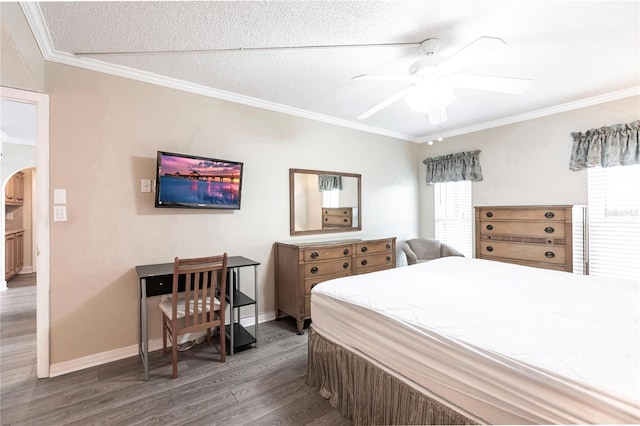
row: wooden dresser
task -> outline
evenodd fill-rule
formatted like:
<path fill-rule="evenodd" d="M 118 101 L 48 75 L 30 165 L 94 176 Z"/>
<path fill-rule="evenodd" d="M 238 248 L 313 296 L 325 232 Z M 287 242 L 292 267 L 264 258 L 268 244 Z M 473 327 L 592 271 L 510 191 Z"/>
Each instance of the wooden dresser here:
<path fill-rule="evenodd" d="M 582 250 L 582 231 L 584 223 L 584 207 L 561 206 L 485 206 L 475 208 L 475 225 L 476 257 L 480 258 L 562 271 L 573 272 L 574 258 L 574 242 L 578 245 L 577 249 Z M 574 228 L 580 229 L 579 234 L 574 236 Z"/>
<path fill-rule="evenodd" d="M 311 296 L 311 289 L 320 282 L 335 278 L 393 268 L 396 266 L 396 236 L 391 238 L 312 242 L 298 243 L 276 243 L 276 271 L 275 275 L 276 293 L 276 312 L 277 318 L 287 315 L 297 319 L 297 334 L 303 334 L 304 321 L 311 318 L 310 306 Z"/>

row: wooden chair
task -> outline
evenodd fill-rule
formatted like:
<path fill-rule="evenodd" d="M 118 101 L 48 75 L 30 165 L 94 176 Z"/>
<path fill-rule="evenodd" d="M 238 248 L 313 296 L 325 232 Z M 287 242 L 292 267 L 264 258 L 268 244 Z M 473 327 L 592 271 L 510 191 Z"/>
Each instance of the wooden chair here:
<path fill-rule="evenodd" d="M 172 344 L 172 362 L 173 370 L 172 377 L 177 379 L 177 359 L 178 353 L 177 344 L 179 336 L 188 333 L 203 330 L 207 331 L 207 341 L 211 340 L 211 328 L 219 327 L 220 351 L 220 361 L 225 362 L 226 349 L 225 340 L 225 305 L 227 270 L 227 253 L 220 256 L 186 259 L 175 258 L 174 265 L 172 297 L 160 303 L 160 308 L 163 313 L 163 353 L 167 355 L 167 334 L 169 334 Z"/>

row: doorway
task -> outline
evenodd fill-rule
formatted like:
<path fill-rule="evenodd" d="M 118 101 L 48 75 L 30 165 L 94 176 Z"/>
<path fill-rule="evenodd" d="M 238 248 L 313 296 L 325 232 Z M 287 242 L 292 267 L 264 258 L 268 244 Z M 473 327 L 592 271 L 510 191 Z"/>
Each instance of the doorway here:
<path fill-rule="evenodd" d="M 49 377 L 49 292 L 50 288 L 49 199 L 49 97 L 45 94 L 15 89 L 0 87 L 0 97 L 3 107 L 0 111 L 3 130 L 2 135 L 1 166 L 0 170 L 3 193 L 11 177 L 18 171 L 34 167 L 36 168 L 33 197 L 34 207 L 33 233 L 35 261 L 33 266 L 37 272 L 36 289 L 36 372 L 38 378 Z M 29 145 L 18 136 L 12 136 L 13 129 L 7 126 L 13 123 L 17 125 L 18 116 L 12 116 L 13 106 L 17 111 L 35 109 L 35 116 L 32 123 L 28 125 L 35 134 L 35 146 L 30 149 L 23 145 Z M 5 197 L 2 198 L 0 229 L 5 233 Z M 0 290 L 6 289 L 6 282 L 3 278 Z M 5 273 L 4 262 L 0 268 Z"/>

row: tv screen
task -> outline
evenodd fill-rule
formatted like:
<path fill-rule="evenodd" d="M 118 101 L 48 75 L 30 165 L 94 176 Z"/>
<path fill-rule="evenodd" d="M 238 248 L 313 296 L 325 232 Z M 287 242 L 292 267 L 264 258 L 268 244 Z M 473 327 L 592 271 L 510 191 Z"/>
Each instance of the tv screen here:
<path fill-rule="evenodd" d="M 243 163 L 198 156 L 158 151 L 157 158 L 155 207 L 162 207 L 200 208 L 209 209 L 240 209 Z"/>

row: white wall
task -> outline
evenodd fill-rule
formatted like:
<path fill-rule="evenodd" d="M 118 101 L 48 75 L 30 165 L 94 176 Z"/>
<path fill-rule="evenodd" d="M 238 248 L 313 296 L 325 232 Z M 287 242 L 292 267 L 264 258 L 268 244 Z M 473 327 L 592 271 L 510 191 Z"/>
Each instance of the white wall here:
<path fill-rule="evenodd" d="M 137 344 L 136 265 L 169 262 L 176 256 L 189 257 L 225 252 L 259 260 L 259 298 L 261 314 L 273 313 L 275 296 L 273 246 L 275 241 L 301 239 L 289 236 L 289 168 L 297 168 L 348 172 L 362 174 L 363 232 L 332 234 L 322 238 L 342 239 L 362 235 L 395 236 L 402 240 L 416 236 L 418 229 L 416 144 L 250 107 L 58 64 L 47 63 L 47 92 L 50 96 L 50 140 L 51 188 L 67 189 L 67 222 L 51 222 L 51 355 L 52 365 Z M 241 211 L 212 211 L 154 208 L 153 193 L 140 193 L 140 179 L 154 179 L 157 149 L 245 162 Z M 160 315 L 156 300 L 149 301 L 151 338 L 160 337 Z M 245 274 L 248 294 L 253 285 L 251 274 Z M 405 260 L 399 251 L 398 263 Z"/>
<path fill-rule="evenodd" d="M 587 203 L 587 171 L 573 172 L 568 169 L 572 145 L 571 132 L 579 132 L 594 128 L 637 120 L 640 116 L 640 97 L 632 97 L 514 124 L 449 138 L 430 146 L 425 144 L 420 147 L 418 159 L 419 167 L 420 217 L 420 236 L 434 237 L 433 187 L 425 184 L 425 166 L 421 163 L 424 158 L 471 150 L 481 150 L 480 157 L 484 179 L 472 184 L 473 206 L 494 205 L 526 205 L 549 204 L 566 205 Z"/>

